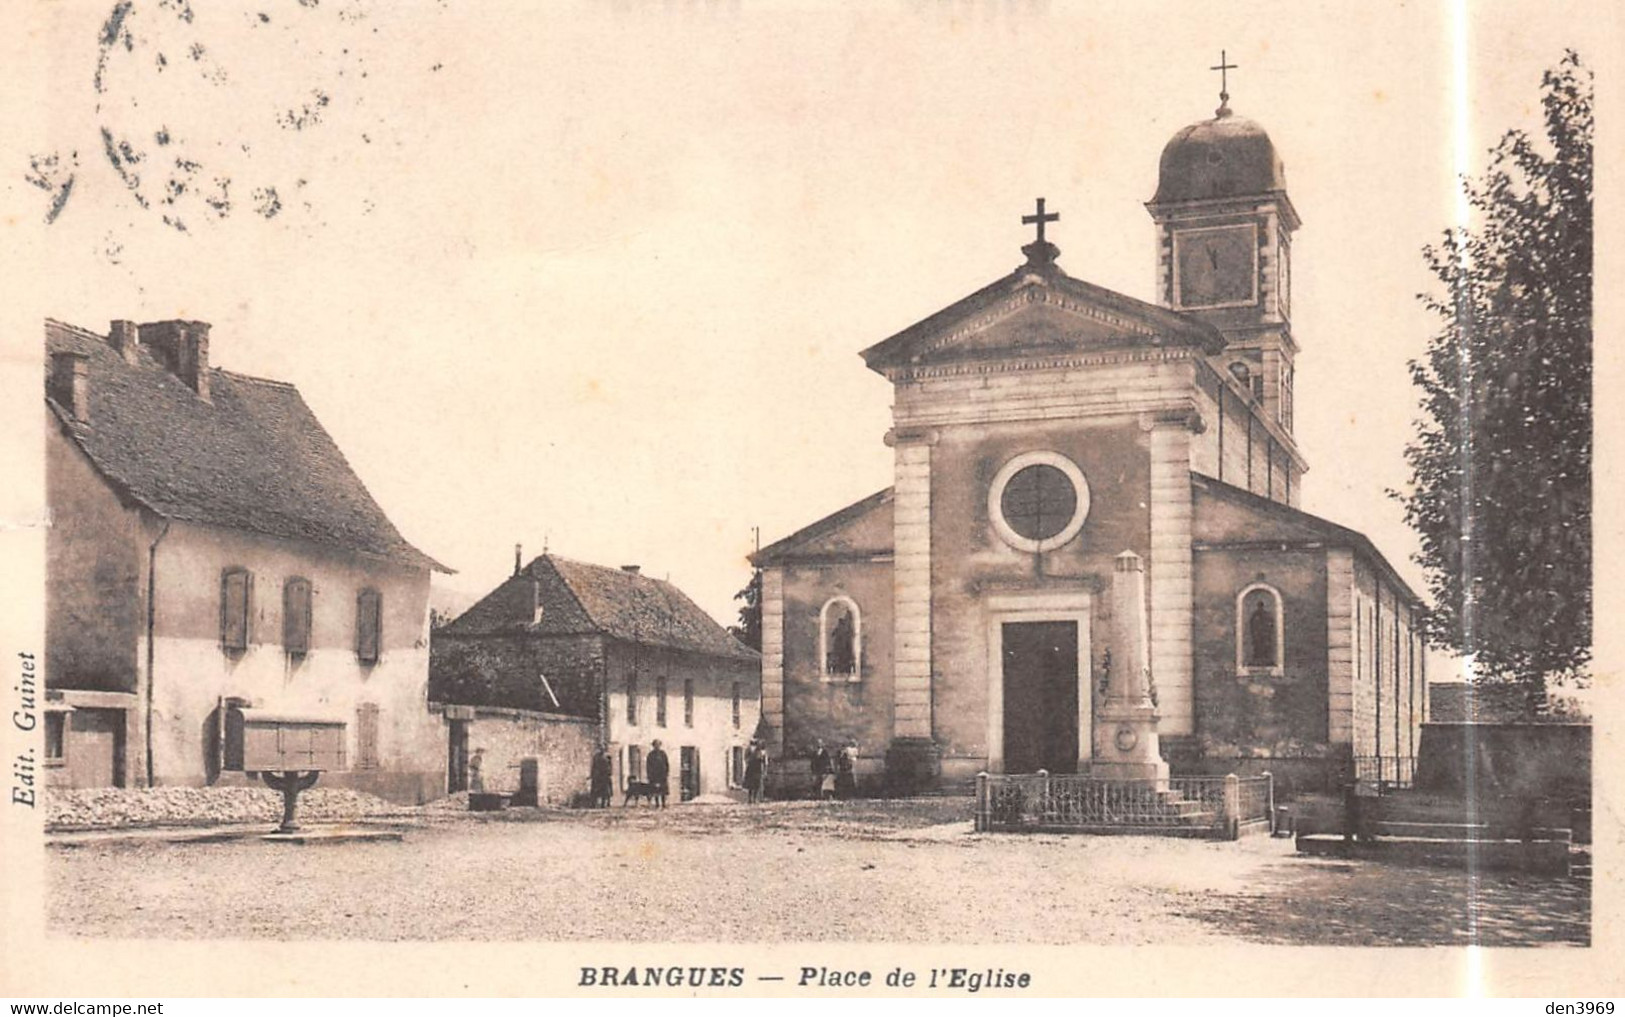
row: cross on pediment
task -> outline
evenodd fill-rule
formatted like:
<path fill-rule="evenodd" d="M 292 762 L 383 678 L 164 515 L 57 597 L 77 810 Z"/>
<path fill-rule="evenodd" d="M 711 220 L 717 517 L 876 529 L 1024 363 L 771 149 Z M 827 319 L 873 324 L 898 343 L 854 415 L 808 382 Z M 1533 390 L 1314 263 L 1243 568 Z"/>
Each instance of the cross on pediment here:
<path fill-rule="evenodd" d="M 1045 227 L 1047 223 L 1059 221 L 1059 213 L 1046 212 L 1044 198 L 1040 197 L 1036 199 L 1036 210 L 1033 214 L 1021 216 L 1023 225 L 1036 225 L 1036 237 L 1034 241 L 1022 247 L 1022 252 L 1027 256 L 1029 264 L 1035 266 L 1048 266 L 1053 264 L 1060 252 L 1058 248 L 1046 240 Z"/>
<path fill-rule="evenodd" d="M 1021 222 L 1026 225 L 1037 225 L 1036 242 L 1042 244 L 1046 242 L 1045 233 L 1045 227 L 1046 223 L 1058 221 L 1060 217 L 1058 213 L 1045 213 L 1045 198 L 1039 196 L 1036 200 L 1036 213 L 1022 216 Z"/>

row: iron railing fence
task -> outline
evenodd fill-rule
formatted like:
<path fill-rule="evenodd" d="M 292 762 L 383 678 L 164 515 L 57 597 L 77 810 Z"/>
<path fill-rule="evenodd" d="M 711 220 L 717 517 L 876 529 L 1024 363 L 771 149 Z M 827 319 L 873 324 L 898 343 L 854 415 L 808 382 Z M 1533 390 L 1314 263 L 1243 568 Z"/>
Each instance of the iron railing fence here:
<path fill-rule="evenodd" d="M 1413 787 L 1416 760 L 1414 756 L 1383 755 L 1379 756 L 1354 756 L 1354 773 L 1356 781 L 1376 785 L 1379 790 L 1406 789 Z"/>
<path fill-rule="evenodd" d="M 1013 775 L 978 774 L 976 789 L 976 827 L 977 831 L 1104 830 L 1174 833 L 1215 837 L 1237 837 L 1243 828 L 1270 824 L 1273 814 L 1273 778 L 1267 774 L 1256 777 L 1172 777 L 1164 779 L 1123 780 L 1067 774 L 1042 773 Z"/>

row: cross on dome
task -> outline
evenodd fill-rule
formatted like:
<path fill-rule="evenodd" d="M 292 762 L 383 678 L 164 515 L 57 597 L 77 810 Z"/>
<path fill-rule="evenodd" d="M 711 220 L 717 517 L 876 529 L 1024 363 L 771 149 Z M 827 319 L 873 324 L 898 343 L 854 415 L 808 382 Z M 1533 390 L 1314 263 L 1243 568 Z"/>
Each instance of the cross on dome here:
<path fill-rule="evenodd" d="M 1239 65 L 1229 64 L 1227 60 L 1226 51 L 1221 48 L 1221 61 L 1219 65 L 1214 65 L 1208 69 L 1221 72 L 1221 90 L 1220 94 L 1221 104 L 1216 111 L 1216 117 L 1225 117 L 1231 115 L 1231 111 L 1228 106 L 1227 73 L 1229 69 L 1237 69 Z"/>

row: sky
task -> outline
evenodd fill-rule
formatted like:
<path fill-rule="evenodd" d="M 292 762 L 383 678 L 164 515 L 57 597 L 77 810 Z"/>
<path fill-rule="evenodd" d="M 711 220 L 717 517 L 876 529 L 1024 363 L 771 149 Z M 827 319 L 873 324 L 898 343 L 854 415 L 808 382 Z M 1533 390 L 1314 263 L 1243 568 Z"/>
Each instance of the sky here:
<path fill-rule="evenodd" d="M 39 319 L 47 315 L 102 332 L 111 318 L 209 320 L 214 365 L 294 382 L 403 535 L 459 574 L 436 579 L 437 600 L 462 606 L 509 574 L 515 544 L 670 578 L 722 622 L 732 620 L 754 530 L 768 543 L 891 482 L 888 385 L 855 354 L 1015 268 L 1030 231 L 1018 221 L 1040 195 L 1062 218 L 1049 229 L 1067 273 L 1142 299 L 1153 299 L 1154 232 L 1146 211 L 1162 146 L 1177 129 L 1213 114 L 1220 49 L 1231 61 L 1231 106 L 1270 131 L 1304 224 L 1294 242 L 1297 436 L 1310 461 L 1302 507 L 1367 533 L 1418 590 L 1425 588 L 1397 502 L 1416 402 L 1405 363 L 1423 352 L 1433 325 L 1415 295 L 1432 287 L 1420 254 L 1458 215 L 1456 174 L 1483 170 L 1486 150 L 1508 126 L 1537 127 L 1540 74 L 1573 45 L 1596 60 L 1618 48 L 1618 15 L 1605 5 L 1481 3 L 775 3 L 606 0 L 596 5 L 284 0 L 206 5 L 179 0 L 38 4 L 5 53 L 28 83 L 8 100 L 0 190 L 16 265 L 7 286 L 5 371 L 8 475 L 37 474 L 37 408 Z"/>

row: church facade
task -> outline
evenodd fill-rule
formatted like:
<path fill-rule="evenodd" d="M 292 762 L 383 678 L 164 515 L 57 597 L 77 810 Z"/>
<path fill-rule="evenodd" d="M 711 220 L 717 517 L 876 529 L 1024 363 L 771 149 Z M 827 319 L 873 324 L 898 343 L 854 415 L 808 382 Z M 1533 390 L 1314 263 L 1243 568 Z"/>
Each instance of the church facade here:
<path fill-rule="evenodd" d="M 1222 105 L 1216 116 L 1179 131 L 1163 150 L 1151 216 L 1158 259 L 1154 305 L 1068 276 L 1045 235 L 1045 206 L 1023 219 L 1038 230 L 1015 271 L 862 352 L 867 365 L 893 383 L 894 485 L 762 549 L 762 714 L 777 772 L 791 790 L 817 743 L 859 745 L 860 780 L 896 788 L 959 784 L 979 772 L 1089 772 L 1103 757 L 1097 712 L 1111 665 L 1112 571 L 1123 551 L 1143 561 L 1146 643 L 1162 753 L 1175 774 L 1272 772 L 1290 787 L 1323 787 L 1372 770 L 1408 771 L 1427 705 L 1417 597 L 1366 537 L 1299 509 L 1306 460 L 1293 435 L 1293 367 L 1297 352 L 1290 297 L 1291 240 L 1300 220 L 1287 194 L 1282 163 L 1265 131 Z"/>

